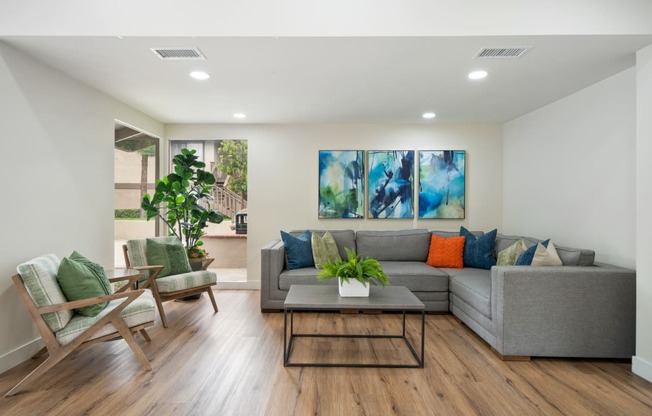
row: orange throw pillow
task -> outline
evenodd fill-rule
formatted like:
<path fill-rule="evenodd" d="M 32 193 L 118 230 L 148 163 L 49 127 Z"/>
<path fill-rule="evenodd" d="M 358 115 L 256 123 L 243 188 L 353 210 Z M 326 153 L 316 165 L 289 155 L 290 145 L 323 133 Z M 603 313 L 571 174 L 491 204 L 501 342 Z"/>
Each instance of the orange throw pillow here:
<path fill-rule="evenodd" d="M 431 240 L 427 264 L 434 267 L 463 268 L 463 255 L 465 240 L 464 236 L 446 238 L 433 234 Z"/>

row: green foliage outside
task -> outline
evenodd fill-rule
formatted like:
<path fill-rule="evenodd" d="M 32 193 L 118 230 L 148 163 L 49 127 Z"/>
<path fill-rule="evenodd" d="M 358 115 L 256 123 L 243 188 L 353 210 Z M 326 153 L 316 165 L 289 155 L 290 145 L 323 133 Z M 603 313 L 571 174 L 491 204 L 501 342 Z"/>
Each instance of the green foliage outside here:
<path fill-rule="evenodd" d="M 223 140 L 218 150 L 219 161 L 217 167 L 220 172 L 230 176 L 226 188 L 247 200 L 247 140 Z"/>
<path fill-rule="evenodd" d="M 388 277 L 383 270 L 379 262 L 375 259 L 367 257 L 364 258 L 353 250 L 346 249 L 347 256 L 347 260 L 341 260 L 334 262 L 330 261 L 321 265 L 323 269 L 317 276 L 317 280 L 328 280 L 334 278 L 339 278 L 348 283 L 350 278 L 356 279 L 366 287 L 368 283 L 375 285 L 379 284 L 383 287 L 390 285 Z"/>
<path fill-rule="evenodd" d="M 161 219 L 168 227 L 170 235 L 175 235 L 184 242 L 187 249 L 203 245 L 199 238 L 206 233 L 202 230 L 207 227 L 209 222 L 217 224 L 221 223 L 225 217 L 220 213 L 211 209 L 209 204 L 207 209 L 201 204 L 213 199 L 210 192 L 216 180 L 213 174 L 204 170 L 205 163 L 198 160 L 195 150 L 182 149 L 181 153 L 173 157 L 174 172 L 156 182 L 154 195 L 145 194 L 142 200 L 141 207 L 146 212 L 147 220 L 157 217 Z"/>
<path fill-rule="evenodd" d="M 128 219 L 140 219 L 141 209 L 115 209 L 115 219 L 119 220 Z"/>

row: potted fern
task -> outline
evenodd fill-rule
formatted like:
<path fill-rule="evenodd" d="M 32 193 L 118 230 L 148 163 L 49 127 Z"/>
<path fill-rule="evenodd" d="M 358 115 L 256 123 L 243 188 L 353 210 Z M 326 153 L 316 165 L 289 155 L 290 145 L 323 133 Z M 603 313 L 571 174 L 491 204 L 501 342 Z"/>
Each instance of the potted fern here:
<path fill-rule="evenodd" d="M 321 264 L 322 270 L 316 278 L 321 281 L 338 278 L 339 295 L 343 297 L 368 297 L 370 285 L 380 285 L 384 287 L 390 284 L 389 280 L 378 260 L 367 257 L 364 258 L 353 250 L 346 249 L 347 256 L 346 260 L 331 261 Z"/>

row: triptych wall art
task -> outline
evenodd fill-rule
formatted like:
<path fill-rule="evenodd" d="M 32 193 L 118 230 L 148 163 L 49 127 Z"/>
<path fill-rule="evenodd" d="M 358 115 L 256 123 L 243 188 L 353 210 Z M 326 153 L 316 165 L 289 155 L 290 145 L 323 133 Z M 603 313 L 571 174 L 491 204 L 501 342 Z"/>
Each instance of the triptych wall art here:
<path fill-rule="evenodd" d="M 415 150 L 395 150 L 387 151 L 373 150 L 365 152 L 361 150 L 319 150 L 319 218 L 364 218 L 366 212 L 367 218 L 390 219 L 406 219 L 415 218 L 415 199 L 418 198 L 418 219 L 463 219 L 465 215 L 465 151 L 450 150 L 418 151 L 418 192 L 415 196 Z M 367 186 L 366 201 L 365 198 L 365 177 Z"/>

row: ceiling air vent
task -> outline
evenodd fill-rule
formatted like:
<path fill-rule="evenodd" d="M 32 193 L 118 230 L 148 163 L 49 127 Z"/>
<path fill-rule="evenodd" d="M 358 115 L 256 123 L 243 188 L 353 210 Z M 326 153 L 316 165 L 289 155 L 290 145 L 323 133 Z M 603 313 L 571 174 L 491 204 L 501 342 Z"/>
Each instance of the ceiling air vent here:
<path fill-rule="evenodd" d="M 205 56 L 201 52 L 198 48 L 190 48 L 170 47 L 165 48 L 150 48 L 160 59 L 169 60 L 206 60 Z"/>
<path fill-rule="evenodd" d="M 479 50 L 474 57 L 480 59 L 516 59 L 521 57 L 533 47 L 487 47 Z"/>

